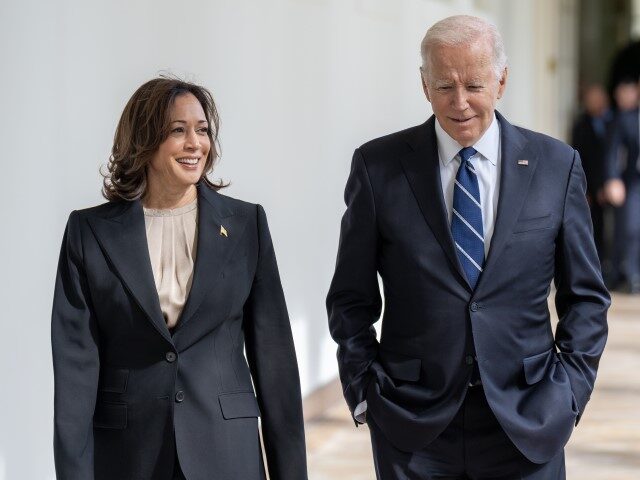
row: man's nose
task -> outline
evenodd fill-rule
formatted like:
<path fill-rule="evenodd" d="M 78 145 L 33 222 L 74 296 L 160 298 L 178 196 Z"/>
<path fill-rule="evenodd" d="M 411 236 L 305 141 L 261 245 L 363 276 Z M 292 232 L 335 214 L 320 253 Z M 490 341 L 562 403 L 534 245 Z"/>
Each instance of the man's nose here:
<path fill-rule="evenodd" d="M 461 111 L 468 109 L 468 103 L 467 92 L 463 87 L 459 87 L 454 90 L 452 97 L 452 101 L 451 104 L 454 109 Z"/>

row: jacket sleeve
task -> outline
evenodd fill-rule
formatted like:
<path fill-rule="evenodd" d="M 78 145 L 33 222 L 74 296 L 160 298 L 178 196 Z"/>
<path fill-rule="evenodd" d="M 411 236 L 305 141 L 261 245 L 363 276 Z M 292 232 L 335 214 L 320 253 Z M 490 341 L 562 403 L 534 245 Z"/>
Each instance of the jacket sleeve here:
<path fill-rule="evenodd" d="M 603 170 L 604 180 L 606 181 L 612 179 L 620 179 L 622 174 L 620 166 L 620 158 L 625 146 L 624 137 L 622 129 L 623 125 L 619 115 L 614 121 L 608 132 L 607 139 L 607 146 L 604 161 Z"/>
<path fill-rule="evenodd" d="M 602 279 L 600 265 L 594 243 L 589 211 L 585 196 L 586 182 L 578 153 L 574 151 L 574 158 L 567 186 L 562 224 L 557 241 L 555 279 L 556 289 L 555 303 L 559 319 L 555 341 L 559 351 L 560 360 L 567 371 L 579 413 L 576 422 L 580 419 L 594 387 L 598 365 L 606 343 L 608 329 L 607 324 L 607 311 L 610 304 L 610 297 Z"/>
<path fill-rule="evenodd" d="M 99 357 L 96 319 L 92 312 L 87 282 L 83 267 L 81 236 L 77 212 L 72 212 L 67 223 L 61 247 L 53 300 L 51 334 L 54 377 L 54 453 L 57 478 L 67 480 L 92 480 L 94 476 L 94 463 L 93 421 L 99 372 Z"/>
<path fill-rule="evenodd" d="M 353 158 L 351 171 L 345 190 L 345 200 L 347 208 L 342 220 L 340 238 L 335 271 L 326 302 L 331 335 L 338 345 L 337 356 L 340 376 L 344 395 L 353 416 L 356 406 L 364 400 L 370 376 L 367 370 L 377 355 L 379 345 L 373 325 L 380 317 L 382 303 L 377 279 L 378 235 L 374 197 L 368 174 L 361 151 L 356 149 Z"/>
<path fill-rule="evenodd" d="M 258 205 L 257 212 L 259 251 L 257 268 L 251 291 L 244 307 L 244 324 L 246 340 L 246 353 L 257 394 L 261 415 L 261 424 L 270 478 L 282 480 L 307 480 L 306 454 L 300 383 L 294 344 L 283 291 L 265 213 L 262 207 Z"/>

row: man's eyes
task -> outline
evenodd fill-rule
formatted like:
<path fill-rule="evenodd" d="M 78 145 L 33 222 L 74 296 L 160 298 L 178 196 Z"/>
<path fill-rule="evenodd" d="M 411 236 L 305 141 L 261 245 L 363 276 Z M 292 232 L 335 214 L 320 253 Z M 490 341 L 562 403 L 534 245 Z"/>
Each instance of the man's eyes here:
<path fill-rule="evenodd" d="M 483 89 L 483 85 L 477 85 L 473 84 L 475 85 L 468 85 L 466 88 L 471 91 L 479 91 Z M 436 90 L 443 92 L 451 91 L 454 88 L 451 86 L 440 86 L 436 88 L 438 89 Z"/>

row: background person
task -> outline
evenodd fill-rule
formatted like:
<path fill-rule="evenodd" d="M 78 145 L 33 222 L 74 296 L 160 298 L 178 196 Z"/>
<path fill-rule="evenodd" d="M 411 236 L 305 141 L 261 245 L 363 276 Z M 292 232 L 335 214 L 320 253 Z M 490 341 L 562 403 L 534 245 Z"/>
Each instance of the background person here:
<path fill-rule="evenodd" d="M 583 94 L 583 111 L 577 118 L 572 128 L 571 145 L 577 150 L 580 155 L 587 182 L 587 199 L 589 204 L 594 231 L 594 240 L 602 264 L 604 257 L 604 237 L 603 210 L 605 201 L 603 190 L 604 171 L 608 132 L 614 114 L 610 111 L 608 97 L 604 87 L 598 84 L 594 84 L 586 87 Z"/>
<path fill-rule="evenodd" d="M 618 83 L 614 89 L 613 96 L 618 112 L 623 112 L 633 110 L 638 107 L 639 97 L 637 85 L 637 81 L 632 78 L 625 78 Z"/>
<path fill-rule="evenodd" d="M 627 104 L 627 109 L 621 110 L 617 113 L 609 143 L 605 172 L 606 183 L 604 188 L 607 199 L 613 206 L 622 207 L 618 219 L 620 223 L 622 253 L 622 271 L 626 279 L 628 292 L 635 294 L 640 293 L 640 141 L 639 112 L 637 100 L 640 87 L 638 82 L 635 82 L 635 107 L 631 109 L 632 103 Z M 629 100 L 634 97 L 630 94 L 626 94 Z"/>

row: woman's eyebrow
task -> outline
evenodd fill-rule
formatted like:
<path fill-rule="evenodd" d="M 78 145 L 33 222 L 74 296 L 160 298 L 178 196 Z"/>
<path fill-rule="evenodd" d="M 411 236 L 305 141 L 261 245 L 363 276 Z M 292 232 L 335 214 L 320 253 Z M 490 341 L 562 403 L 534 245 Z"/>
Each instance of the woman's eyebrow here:
<path fill-rule="evenodd" d="M 179 120 L 172 120 L 171 123 L 182 123 L 186 124 L 187 122 L 187 121 L 177 119 Z M 196 123 L 208 123 L 207 120 L 201 119 L 203 120 L 200 120 Z"/>

